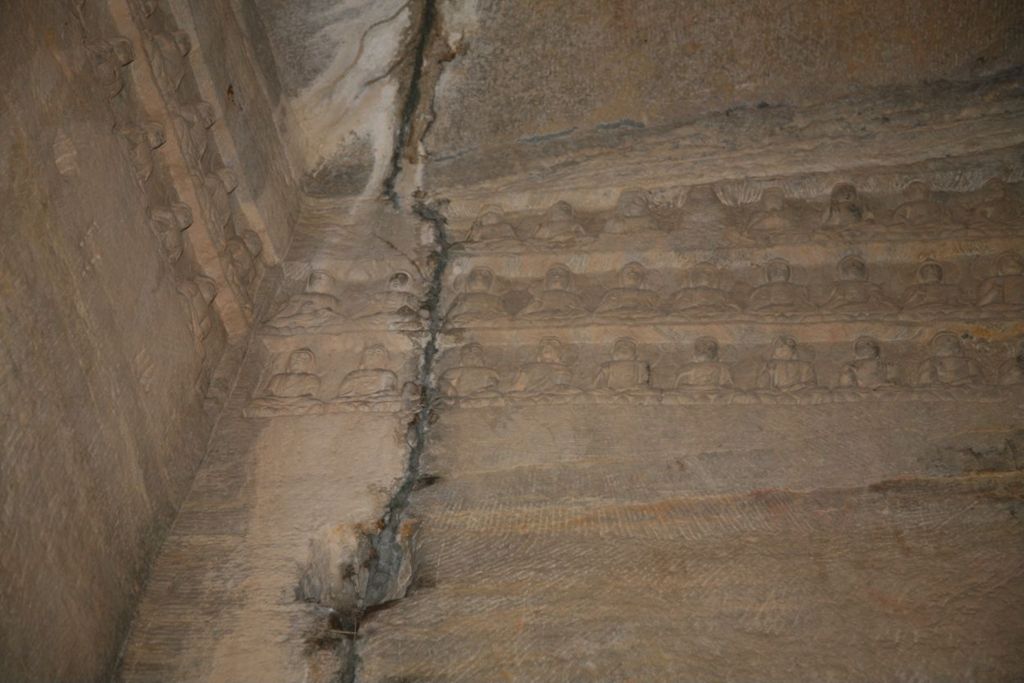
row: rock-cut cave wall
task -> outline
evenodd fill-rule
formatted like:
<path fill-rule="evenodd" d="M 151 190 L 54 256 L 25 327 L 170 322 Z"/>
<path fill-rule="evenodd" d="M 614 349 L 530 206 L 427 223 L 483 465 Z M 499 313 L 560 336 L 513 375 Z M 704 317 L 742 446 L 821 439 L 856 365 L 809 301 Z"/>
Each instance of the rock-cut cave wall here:
<path fill-rule="evenodd" d="M 14 0 L 0 8 L 0 334 L 0 600 L 0 680 L 99 680 L 109 677 L 149 564 L 193 478 L 263 295 L 276 280 L 280 255 L 289 243 L 291 169 L 277 131 L 275 105 L 264 85 L 266 78 L 249 55 L 242 25 L 226 3 Z"/>

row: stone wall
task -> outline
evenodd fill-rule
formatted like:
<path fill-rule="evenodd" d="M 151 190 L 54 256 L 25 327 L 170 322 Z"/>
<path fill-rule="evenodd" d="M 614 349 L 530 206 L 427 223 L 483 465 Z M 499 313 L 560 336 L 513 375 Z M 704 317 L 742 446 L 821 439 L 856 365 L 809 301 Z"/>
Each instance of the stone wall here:
<path fill-rule="evenodd" d="M 277 279 L 279 256 L 289 243 L 291 173 L 240 29 L 229 13 L 219 13 L 216 38 L 194 30 L 211 19 L 193 20 L 187 5 L 149 2 L 68 2 L 23 0 L 5 4 L 0 32 L 0 79 L 4 84 L 0 114 L 0 210 L 2 217 L 0 360 L 0 535 L 5 551 L 0 563 L 0 679 L 96 681 L 109 676 L 150 562 L 189 487 L 235 373 L 251 323 Z"/>

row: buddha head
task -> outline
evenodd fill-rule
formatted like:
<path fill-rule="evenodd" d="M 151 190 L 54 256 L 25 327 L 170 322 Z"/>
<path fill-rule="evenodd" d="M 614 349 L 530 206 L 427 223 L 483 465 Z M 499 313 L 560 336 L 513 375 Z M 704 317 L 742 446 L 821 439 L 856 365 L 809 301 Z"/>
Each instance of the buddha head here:
<path fill-rule="evenodd" d="M 776 258 L 769 261 L 765 267 L 765 278 L 768 283 L 780 283 L 789 282 L 791 275 L 791 270 L 788 262 L 782 259 Z"/>
<path fill-rule="evenodd" d="M 384 345 L 380 344 L 374 344 L 364 348 L 361 356 L 360 369 L 384 369 L 388 363 L 389 355 Z"/>
<path fill-rule="evenodd" d="M 695 340 L 693 348 L 694 350 L 693 356 L 695 362 L 709 362 L 716 361 L 719 353 L 719 347 L 716 339 L 709 336 L 703 336 Z"/>
<path fill-rule="evenodd" d="M 494 275 L 490 269 L 485 267 L 476 267 L 471 270 L 468 277 L 466 286 L 467 292 L 480 293 L 485 293 L 490 291 L 493 285 Z"/>
<path fill-rule="evenodd" d="M 691 269 L 689 275 L 689 279 L 692 287 L 717 288 L 718 282 L 718 272 L 714 265 L 708 262 L 700 262 Z"/>
<path fill-rule="evenodd" d="M 866 265 L 863 259 L 855 255 L 848 255 L 840 261 L 837 268 L 840 281 L 867 281 L 867 272 Z"/>
<path fill-rule="evenodd" d="M 306 293 L 330 294 L 334 284 L 334 278 L 328 272 L 321 270 L 313 270 L 308 277 L 306 288 Z"/>
<path fill-rule="evenodd" d="M 460 353 L 460 361 L 462 366 L 469 367 L 480 367 L 484 366 L 484 358 L 482 346 L 474 341 L 463 346 Z"/>
<path fill-rule="evenodd" d="M 548 337 L 543 339 L 539 343 L 536 358 L 539 363 L 553 363 L 557 364 L 562 362 L 562 343 L 556 338 Z"/>
<path fill-rule="evenodd" d="M 942 282 L 944 276 L 942 266 L 937 262 L 929 260 L 919 266 L 917 273 L 917 279 L 922 284 L 937 284 Z"/>
<path fill-rule="evenodd" d="M 844 182 L 835 184 L 830 195 L 830 205 L 834 208 L 847 208 L 856 206 L 858 199 L 858 193 L 856 187 L 851 183 Z"/>
<path fill-rule="evenodd" d="M 963 353 L 959 337 L 955 333 L 948 331 L 941 331 L 934 336 L 929 344 L 929 348 L 932 355 L 936 357 L 952 357 L 961 356 Z"/>
<path fill-rule="evenodd" d="M 867 360 L 879 358 L 881 350 L 879 342 L 871 336 L 861 336 L 856 339 L 854 343 L 854 356 L 859 360 Z"/>
<path fill-rule="evenodd" d="M 792 337 L 784 335 L 776 338 L 773 342 L 771 356 L 772 360 L 796 360 L 798 356 L 798 346 L 796 340 Z"/>
<path fill-rule="evenodd" d="M 486 206 L 476 220 L 474 225 L 483 226 L 492 226 L 499 225 L 505 222 L 501 208 L 496 206 Z"/>
<path fill-rule="evenodd" d="M 570 289 L 572 282 L 572 274 L 568 267 L 561 264 L 557 264 L 549 268 L 545 276 L 545 290 L 565 291 Z"/>
<path fill-rule="evenodd" d="M 926 182 L 919 180 L 914 180 L 906 185 L 902 190 L 903 196 L 906 202 L 920 202 L 929 201 L 931 194 L 931 188 Z"/>
<path fill-rule="evenodd" d="M 997 262 L 997 271 L 1000 276 L 1016 276 L 1024 273 L 1024 259 L 1018 254 L 1014 252 L 1005 252 L 998 257 Z"/>
<path fill-rule="evenodd" d="M 648 215 L 650 210 L 646 194 L 642 190 L 631 189 L 625 190 L 619 196 L 616 207 L 616 214 L 623 217 L 643 217 Z"/>
<path fill-rule="evenodd" d="M 404 292 L 408 291 L 410 285 L 412 280 L 411 276 L 406 271 L 399 271 L 394 273 L 388 278 L 387 287 L 389 291 L 395 291 Z"/>
<path fill-rule="evenodd" d="M 646 270 L 643 265 L 637 262 L 630 262 L 624 266 L 620 271 L 619 278 L 620 284 L 623 288 L 634 289 L 640 289 L 646 280 Z"/>
<path fill-rule="evenodd" d="M 550 207 L 544 214 L 543 219 L 543 223 L 551 223 L 570 222 L 575 220 L 574 210 L 571 204 L 565 201 L 558 201 Z"/>
<path fill-rule="evenodd" d="M 287 373 L 292 374 L 315 374 L 316 364 L 315 354 L 309 348 L 303 348 L 293 351 L 289 356 L 287 366 Z"/>
<path fill-rule="evenodd" d="M 761 205 L 763 210 L 767 212 L 781 212 L 784 208 L 784 193 L 781 187 L 770 187 L 763 190 L 761 197 Z"/>
<path fill-rule="evenodd" d="M 252 256 L 245 242 L 239 236 L 233 236 L 226 241 L 224 251 L 225 254 L 234 268 L 241 273 L 247 273 L 251 271 L 254 265 Z"/>
<path fill-rule="evenodd" d="M 611 356 L 614 361 L 633 361 L 637 359 L 638 353 L 636 341 L 631 338 L 624 337 L 616 340 L 613 345 Z"/>

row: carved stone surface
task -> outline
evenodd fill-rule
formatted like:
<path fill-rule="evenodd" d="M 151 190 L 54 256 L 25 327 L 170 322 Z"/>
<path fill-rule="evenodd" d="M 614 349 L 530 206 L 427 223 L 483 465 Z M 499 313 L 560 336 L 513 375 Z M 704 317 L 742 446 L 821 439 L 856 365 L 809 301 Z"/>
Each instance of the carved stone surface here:
<path fill-rule="evenodd" d="M 3 222 L 0 382 L 0 535 L 11 549 L 0 561 L 0 680 L 417 682 L 422 681 L 997 681 L 1021 679 L 1024 371 L 1024 109 L 1019 68 L 1022 9 L 1009 0 L 821 4 L 802 14 L 786 3 L 617 2 L 554 3 L 105 0 L 11 0 L 1 23 Z"/>

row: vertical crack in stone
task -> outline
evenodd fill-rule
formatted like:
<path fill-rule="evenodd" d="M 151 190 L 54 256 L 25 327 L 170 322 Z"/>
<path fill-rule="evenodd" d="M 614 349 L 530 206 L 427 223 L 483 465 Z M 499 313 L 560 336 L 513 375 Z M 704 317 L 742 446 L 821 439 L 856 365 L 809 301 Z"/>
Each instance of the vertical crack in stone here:
<path fill-rule="evenodd" d="M 404 102 L 400 113 L 390 165 L 390 170 L 383 184 L 383 195 L 398 209 L 400 202 L 396 186 L 399 177 L 403 170 L 403 161 L 414 165 L 418 161 L 420 144 L 434 119 L 434 92 L 445 63 L 455 58 L 457 51 L 448 45 L 438 13 L 435 0 L 423 0 L 420 6 L 418 29 L 414 37 L 412 71 Z"/>
<path fill-rule="evenodd" d="M 364 561 L 367 569 L 365 589 L 354 617 L 348 621 L 353 624 L 353 636 L 343 668 L 342 683 L 354 683 L 358 666 L 357 639 L 361 620 L 367 614 L 390 604 L 404 595 L 408 582 L 402 582 L 403 568 L 409 566 L 409 543 L 403 537 L 403 525 L 411 495 L 419 478 L 420 460 L 428 441 L 428 432 L 437 393 L 433 380 L 433 369 L 438 350 L 438 341 L 444 321 L 441 302 L 444 275 L 448 264 L 450 244 L 448 239 L 446 220 L 437 203 L 427 204 L 418 201 L 412 208 L 414 214 L 432 225 L 436 247 L 430 281 L 422 307 L 429 312 L 427 336 L 423 347 L 419 373 L 420 396 L 416 414 L 409 426 L 408 436 L 409 452 L 405 473 L 401 484 L 389 503 L 380 523 L 380 530 L 370 541 L 368 556 Z"/>

